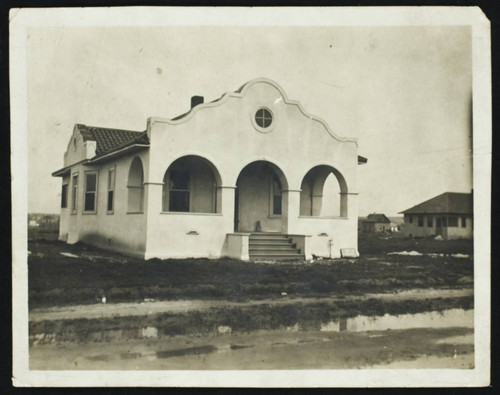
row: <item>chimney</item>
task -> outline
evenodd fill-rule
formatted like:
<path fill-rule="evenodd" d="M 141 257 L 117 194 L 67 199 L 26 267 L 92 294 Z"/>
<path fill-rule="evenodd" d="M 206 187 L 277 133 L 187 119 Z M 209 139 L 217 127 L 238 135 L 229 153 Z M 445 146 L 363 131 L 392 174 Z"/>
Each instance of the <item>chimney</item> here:
<path fill-rule="evenodd" d="M 193 108 L 198 105 L 204 103 L 204 97 L 202 96 L 192 96 L 191 99 L 191 108 Z"/>

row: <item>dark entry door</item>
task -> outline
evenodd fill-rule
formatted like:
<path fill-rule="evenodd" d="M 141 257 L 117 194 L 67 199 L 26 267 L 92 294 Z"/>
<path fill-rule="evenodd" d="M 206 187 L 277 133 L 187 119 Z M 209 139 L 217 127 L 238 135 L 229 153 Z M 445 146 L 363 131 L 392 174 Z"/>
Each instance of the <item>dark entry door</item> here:
<path fill-rule="evenodd" d="M 239 216 L 239 193 L 238 182 L 235 191 L 235 195 L 234 214 L 234 232 L 238 232 Z"/>
<path fill-rule="evenodd" d="M 443 218 L 437 218 L 436 221 L 436 234 L 439 235 L 443 236 L 443 228 L 447 226 L 447 222 L 445 217 Z"/>

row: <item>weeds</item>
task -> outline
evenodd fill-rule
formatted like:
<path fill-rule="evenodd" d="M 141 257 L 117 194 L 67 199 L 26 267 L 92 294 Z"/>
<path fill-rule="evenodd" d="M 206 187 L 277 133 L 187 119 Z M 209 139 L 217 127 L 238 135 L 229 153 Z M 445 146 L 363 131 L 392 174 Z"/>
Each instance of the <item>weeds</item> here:
<path fill-rule="evenodd" d="M 323 260 L 319 263 L 303 265 L 282 263 L 278 265 L 237 261 L 229 259 L 211 260 L 206 259 L 154 260 L 146 261 L 80 245 L 69 246 L 59 242 L 38 242 L 30 244 L 29 267 L 29 298 L 30 308 L 63 305 L 97 303 L 104 294 L 108 303 L 142 301 L 146 299 L 164 300 L 187 299 L 219 299 L 239 301 L 254 299 L 279 298 L 284 292 L 290 297 L 310 297 L 331 295 L 361 294 L 371 292 L 390 292 L 415 288 L 461 288 L 473 285 L 473 262 L 469 259 L 446 257 L 408 256 L 384 255 L 383 260 L 360 258 L 354 263 L 345 264 L 345 260 Z M 60 255 L 60 251 L 68 251 L 80 257 L 70 258 Z M 93 253 L 100 258 L 92 260 L 85 258 Z"/>

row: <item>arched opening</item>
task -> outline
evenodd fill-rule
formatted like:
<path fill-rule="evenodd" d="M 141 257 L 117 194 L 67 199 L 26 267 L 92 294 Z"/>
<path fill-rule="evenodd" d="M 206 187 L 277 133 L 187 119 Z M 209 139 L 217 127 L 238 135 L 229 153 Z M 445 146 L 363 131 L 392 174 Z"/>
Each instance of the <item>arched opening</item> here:
<path fill-rule="evenodd" d="M 127 212 L 132 213 L 139 212 L 143 212 L 144 186 L 144 175 L 142 162 L 139 157 L 135 157 L 132 162 L 130 167 L 127 186 L 128 190 L 128 201 Z"/>
<path fill-rule="evenodd" d="M 327 217 L 347 217 L 347 185 L 344 178 L 340 172 L 331 166 L 323 165 L 312 168 L 304 177 L 301 184 L 300 207 L 300 216 Z"/>
<path fill-rule="evenodd" d="M 249 164 L 242 169 L 239 175 L 236 183 L 235 200 L 235 208 L 234 229 L 238 232 L 280 232 L 285 231 L 282 216 L 286 209 L 282 191 L 288 189 L 288 184 L 285 176 L 281 170 L 275 165 L 266 161 L 257 161 Z"/>
<path fill-rule="evenodd" d="M 180 158 L 174 161 L 169 167 L 165 173 L 163 181 L 162 211 L 177 212 L 216 213 L 220 212 L 221 208 L 221 181 L 219 173 L 213 164 L 207 160 L 199 156 L 189 155 Z"/>

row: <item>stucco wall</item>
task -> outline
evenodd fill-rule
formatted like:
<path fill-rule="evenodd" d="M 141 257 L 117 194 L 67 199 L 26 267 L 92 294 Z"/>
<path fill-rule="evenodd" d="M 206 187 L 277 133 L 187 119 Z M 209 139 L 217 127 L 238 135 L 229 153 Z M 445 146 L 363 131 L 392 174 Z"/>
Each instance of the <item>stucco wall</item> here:
<path fill-rule="evenodd" d="M 71 195 L 71 188 L 70 177 L 69 175 L 61 178 L 61 191 L 62 189 L 62 185 L 67 184 L 67 204 L 66 208 L 61 208 L 60 216 L 59 229 L 59 240 L 66 241 L 68 237 L 69 216 L 71 201 L 70 199 Z"/>
<path fill-rule="evenodd" d="M 218 257 L 224 254 L 226 235 L 234 232 L 235 189 L 238 177 L 245 166 L 257 161 L 267 161 L 279 169 L 282 179 L 282 215 L 274 219 L 269 206 L 271 201 L 268 186 L 256 182 L 260 174 L 254 173 L 241 182 L 239 191 L 241 230 L 254 231 L 256 220 L 260 220 L 263 231 L 277 230 L 284 233 L 310 235 L 311 254 L 338 257 L 342 248 L 357 248 L 357 143 L 333 135 L 323 122 L 308 113 L 296 102 L 288 100 L 276 85 L 266 80 L 260 80 L 246 85 L 241 93 L 226 94 L 221 100 L 196 106 L 188 115 L 176 121 L 153 117 L 148 120 L 147 129 L 151 147 L 139 153 L 144 166 L 144 213 L 127 215 L 127 176 L 134 154 L 99 166 L 97 214 L 81 214 L 84 191 L 83 166 L 77 164 L 73 170 L 81 172 L 78 215 L 70 215 L 60 229 L 67 229 L 68 242 L 85 241 L 94 244 L 152 258 L 200 256 Z M 201 157 L 209 161 L 217 171 L 217 213 L 163 213 L 164 180 L 165 172 L 178 159 L 187 155 Z M 299 218 L 301 205 L 300 192 L 302 180 L 309 170 L 320 165 L 332 167 L 341 174 L 347 185 L 341 198 L 348 200 L 341 218 L 331 215 L 336 213 L 331 198 L 322 213 L 331 216 L 326 218 Z M 193 171 L 192 211 L 209 211 L 208 206 L 215 206 L 213 195 L 207 193 L 212 179 L 200 170 L 197 175 Z M 107 169 L 116 165 L 115 206 L 113 214 L 108 214 L 106 209 Z M 267 130 L 255 126 L 255 112 L 265 106 L 273 115 L 273 123 Z M 81 144 L 81 153 L 70 154 L 72 160 L 87 157 L 92 148 Z M 327 182 L 326 195 L 331 194 L 338 187 Z M 339 135 L 350 135 L 349 131 L 340 131 Z"/>
<path fill-rule="evenodd" d="M 75 125 L 72 136 L 67 146 L 66 152 L 64 154 L 64 165 L 65 167 L 82 161 L 88 159 L 92 158 L 95 154 L 96 146 L 96 142 L 91 140 L 87 141 L 83 141 L 83 139 L 77 128 L 77 126 Z"/>
<path fill-rule="evenodd" d="M 148 234 L 148 250 L 146 254 L 146 258 L 150 258 L 154 257 L 161 258 L 204 257 L 215 258 L 223 255 L 223 250 L 226 233 L 217 230 L 224 228 L 224 217 L 220 214 L 176 213 L 164 213 L 159 215 L 155 223 L 155 231 Z"/>
<path fill-rule="evenodd" d="M 110 249 L 137 256 L 144 256 L 146 231 L 146 213 L 127 214 L 128 202 L 128 191 L 127 184 L 130 165 L 134 156 L 121 158 L 98 166 L 85 166 L 80 164 L 73 167 L 71 173 L 79 173 L 78 197 L 77 214 L 72 213 L 71 198 L 73 191 L 72 182 L 69 183 L 68 202 L 68 208 L 62 211 L 60 230 L 61 235 L 67 232 L 67 243 L 74 243 L 79 241 L 105 248 Z M 85 172 L 98 170 L 96 213 L 84 213 L 85 179 Z M 114 208 L 112 213 L 107 211 L 108 179 L 108 169 L 115 167 Z M 147 161 L 147 150 L 137 154 L 142 159 L 144 168 Z"/>
<path fill-rule="evenodd" d="M 403 231 L 406 236 L 419 237 L 423 237 L 434 236 L 438 234 L 437 223 L 437 218 L 445 217 L 449 218 L 451 216 L 435 215 L 423 215 L 423 226 L 418 226 L 418 215 L 412 215 L 412 223 L 410 223 L 409 216 L 407 213 L 404 217 L 404 224 Z M 466 215 L 466 227 L 463 229 L 461 221 L 462 215 L 452 216 L 458 218 L 458 226 L 454 227 L 451 226 L 441 227 L 441 234 L 444 239 L 471 238 L 473 234 L 472 229 L 472 217 Z M 427 221 L 430 216 L 432 219 L 432 225 L 430 228 Z"/>
<path fill-rule="evenodd" d="M 459 219 L 459 226 L 457 227 L 449 227 L 447 228 L 448 232 L 448 239 L 465 238 L 472 238 L 473 236 L 472 226 L 473 218 L 471 217 L 466 217 L 466 226 L 465 228 L 461 226 L 461 219 Z"/>
<path fill-rule="evenodd" d="M 242 97 L 225 97 L 218 102 L 197 106 L 190 114 L 176 121 L 159 118 L 150 118 L 148 128 L 151 144 L 150 149 L 148 181 L 152 185 L 162 185 L 165 172 L 176 159 L 188 155 L 197 155 L 209 160 L 220 173 L 222 187 L 235 188 L 238 176 L 244 167 L 255 161 L 267 161 L 277 166 L 285 176 L 281 220 L 269 217 L 269 204 L 256 204 L 269 201 L 269 192 L 261 188 L 251 188 L 252 180 L 240 186 L 240 202 L 243 194 L 252 194 L 255 199 L 248 199 L 249 209 L 261 218 L 262 230 L 279 230 L 278 223 L 282 223 L 281 231 L 296 234 L 312 234 L 312 254 L 328 256 L 330 252 L 314 234 L 321 233 L 320 229 L 326 228 L 334 239 L 335 256 L 339 254 L 340 248 L 357 248 L 357 145 L 350 141 L 339 141 L 330 134 L 322 123 L 304 114 L 297 104 L 287 104 L 279 89 L 268 83 L 260 82 L 243 91 Z M 159 214 L 157 207 L 161 207 L 157 192 L 149 193 L 148 229 L 155 229 L 148 237 L 148 254 L 160 255 L 161 248 L 169 251 L 164 254 L 186 254 L 188 248 L 192 257 L 208 250 L 212 255 L 221 250 L 226 234 L 234 232 L 234 192 L 228 189 L 222 199 L 222 221 L 219 217 L 186 215 Z M 348 220 L 323 219 L 318 223 L 314 221 L 299 221 L 301 180 L 309 170 L 318 165 L 326 165 L 335 167 L 346 180 L 348 191 Z M 252 121 L 256 111 L 263 106 L 272 110 L 274 120 L 272 130 L 267 133 L 257 130 Z M 201 236 L 206 232 L 199 231 L 199 238 L 184 234 L 192 228 L 203 230 L 203 226 L 211 226 L 210 237 Z M 240 230 L 254 231 L 255 227 L 255 217 L 247 222 L 243 222 Z M 176 245 L 172 247 L 165 240 L 171 240 Z M 245 211 L 246 207 L 240 207 L 240 213 Z"/>
<path fill-rule="evenodd" d="M 339 258 L 341 255 L 340 249 L 353 248 L 357 250 L 357 233 L 345 231 L 352 228 L 353 224 L 358 225 L 356 220 L 340 218 L 333 219 L 325 218 L 303 217 L 298 219 L 298 228 L 302 229 L 301 233 L 311 235 L 310 243 L 312 254 L 317 256 Z"/>

